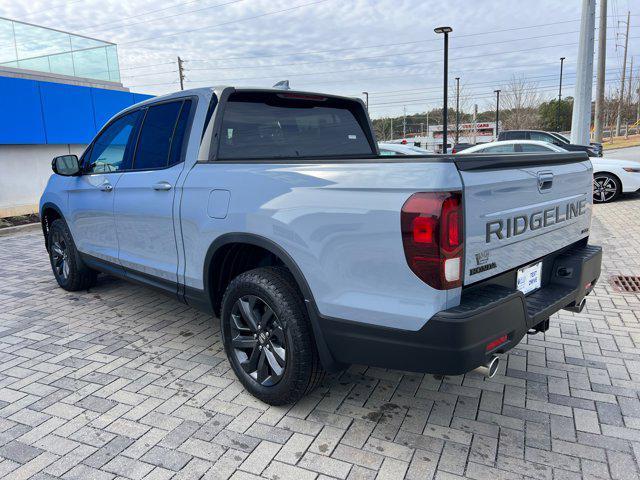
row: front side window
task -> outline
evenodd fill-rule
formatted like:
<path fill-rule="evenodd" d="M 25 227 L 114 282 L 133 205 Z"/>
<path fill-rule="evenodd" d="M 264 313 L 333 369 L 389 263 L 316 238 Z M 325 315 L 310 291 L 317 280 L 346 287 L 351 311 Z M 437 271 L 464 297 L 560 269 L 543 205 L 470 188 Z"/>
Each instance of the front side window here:
<path fill-rule="evenodd" d="M 130 155 L 128 146 L 131 135 L 135 129 L 140 113 L 139 111 L 135 111 L 119 118 L 110 124 L 96 139 L 93 144 L 84 169 L 84 173 L 111 173 L 120 171 L 128 168 Z"/>
<path fill-rule="evenodd" d="M 354 101 L 311 95 L 288 93 L 237 92 L 230 96 L 223 115 L 220 143 L 218 154 L 219 159 L 268 159 L 306 157 L 374 155 L 374 151 L 366 135 L 362 124 L 366 119 L 358 103 Z"/>
<path fill-rule="evenodd" d="M 138 141 L 133 164 L 133 169 L 140 170 L 162 168 L 179 163 L 189 110 L 191 102 L 175 101 L 152 106 L 146 112 Z"/>

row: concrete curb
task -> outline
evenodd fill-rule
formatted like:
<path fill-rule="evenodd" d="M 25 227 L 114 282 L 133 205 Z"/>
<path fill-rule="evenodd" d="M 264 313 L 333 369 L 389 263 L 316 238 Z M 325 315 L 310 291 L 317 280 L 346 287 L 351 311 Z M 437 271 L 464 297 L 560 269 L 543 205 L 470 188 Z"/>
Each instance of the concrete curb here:
<path fill-rule="evenodd" d="M 32 223 L 30 224 L 21 225 L 12 227 L 0 228 L 0 237 L 5 236 L 9 236 L 14 234 L 34 231 L 42 227 L 40 223 Z"/>

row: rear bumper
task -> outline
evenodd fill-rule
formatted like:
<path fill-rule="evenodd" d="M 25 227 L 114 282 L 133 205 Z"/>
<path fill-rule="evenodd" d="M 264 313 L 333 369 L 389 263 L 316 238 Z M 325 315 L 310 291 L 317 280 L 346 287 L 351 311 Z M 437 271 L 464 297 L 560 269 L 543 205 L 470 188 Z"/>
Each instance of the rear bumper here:
<path fill-rule="evenodd" d="M 463 290 L 460 306 L 437 313 L 417 332 L 369 325 L 331 318 L 322 318 L 320 322 L 323 335 L 331 354 L 337 362 L 351 364 L 355 363 L 394 369 L 452 375 L 463 374 L 483 364 L 496 353 L 503 353 L 517 345 L 529 329 L 546 321 L 550 315 L 563 308 L 578 305 L 591 290 L 600 275 L 602 251 L 600 247 L 587 245 L 582 243 L 543 258 L 543 285 L 541 289 L 525 297 L 521 292 L 506 285 L 515 285 L 515 270 Z M 486 345 L 506 334 L 508 340 L 495 349 L 487 351 Z M 513 283 L 508 279 L 512 273 Z"/>

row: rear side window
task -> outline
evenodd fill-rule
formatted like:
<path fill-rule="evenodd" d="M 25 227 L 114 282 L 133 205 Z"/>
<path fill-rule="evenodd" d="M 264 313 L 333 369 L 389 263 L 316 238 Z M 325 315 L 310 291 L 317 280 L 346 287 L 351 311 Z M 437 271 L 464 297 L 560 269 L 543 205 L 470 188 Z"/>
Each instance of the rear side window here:
<path fill-rule="evenodd" d="M 498 146 L 494 146 L 488 147 L 479 151 L 478 153 L 513 153 L 514 151 L 514 146 L 512 145 L 496 145 Z"/>
<path fill-rule="evenodd" d="M 180 162 L 182 145 L 184 138 L 190 105 L 191 101 L 175 101 L 149 107 L 146 113 L 138 141 L 133 167 L 135 170 L 163 168 Z"/>
<path fill-rule="evenodd" d="M 522 152 L 526 153 L 535 152 L 547 152 L 554 151 L 551 149 L 541 145 L 527 144 L 520 144 L 520 148 Z"/>
<path fill-rule="evenodd" d="M 551 143 L 553 143 L 554 138 L 550 135 L 545 133 L 539 132 L 530 132 L 530 139 L 533 140 L 546 142 Z"/>
<path fill-rule="evenodd" d="M 298 157 L 362 156 L 373 155 L 374 151 L 365 133 L 366 118 L 358 102 L 311 95 L 284 93 L 239 92 L 231 95 L 224 111 L 218 159 L 270 159 Z"/>

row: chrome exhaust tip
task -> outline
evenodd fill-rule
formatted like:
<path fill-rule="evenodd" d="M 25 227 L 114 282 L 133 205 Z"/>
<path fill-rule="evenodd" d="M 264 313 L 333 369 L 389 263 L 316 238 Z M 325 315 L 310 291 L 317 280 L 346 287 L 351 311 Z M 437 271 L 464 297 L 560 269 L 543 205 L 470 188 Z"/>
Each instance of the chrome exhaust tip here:
<path fill-rule="evenodd" d="M 583 298 L 579 304 L 566 307 L 564 309 L 571 312 L 576 313 L 581 313 L 585 306 L 586 302 L 586 298 Z"/>
<path fill-rule="evenodd" d="M 481 366 L 477 367 L 474 371 L 483 375 L 487 378 L 493 378 L 497 372 L 499 365 L 499 356 L 493 356 L 488 362 Z"/>

